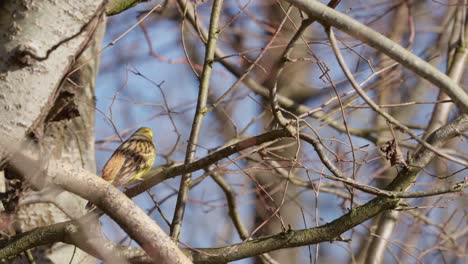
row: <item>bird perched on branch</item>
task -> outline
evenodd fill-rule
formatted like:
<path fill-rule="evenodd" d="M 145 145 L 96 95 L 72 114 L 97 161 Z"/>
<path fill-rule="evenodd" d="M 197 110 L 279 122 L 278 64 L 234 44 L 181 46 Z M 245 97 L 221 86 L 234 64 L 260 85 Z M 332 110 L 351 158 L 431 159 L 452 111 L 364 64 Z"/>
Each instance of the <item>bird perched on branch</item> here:
<path fill-rule="evenodd" d="M 153 133 L 151 129 L 146 127 L 141 127 L 135 132 L 116 149 L 109 160 L 106 163 L 102 171 L 102 178 L 116 187 L 126 186 L 139 180 L 152 166 L 155 160 L 156 150 L 153 140 Z M 92 203 L 88 202 L 86 207 L 89 211 L 94 207 Z"/>

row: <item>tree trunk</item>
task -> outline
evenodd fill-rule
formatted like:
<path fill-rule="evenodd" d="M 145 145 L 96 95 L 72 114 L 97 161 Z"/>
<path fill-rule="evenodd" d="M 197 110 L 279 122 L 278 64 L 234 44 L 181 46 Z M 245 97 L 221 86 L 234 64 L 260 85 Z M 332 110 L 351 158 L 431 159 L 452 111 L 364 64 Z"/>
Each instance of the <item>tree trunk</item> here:
<path fill-rule="evenodd" d="M 0 30 L 7 33 L 0 36 L 0 55 L 4 58 L 0 63 L 0 108 L 6 111 L 0 111 L 1 131 L 16 141 L 24 141 L 23 147 L 39 150 L 42 160 L 61 160 L 95 173 L 94 129 L 94 91 L 99 62 L 98 52 L 100 48 L 105 27 L 102 1 L 82 1 L 78 3 L 57 3 L 45 1 L 7 1 L 0 4 Z M 10 225 L 2 227 L 2 234 L 10 235 L 79 217 L 84 213 L 84 200 L 73 194 L 49 187 L 42 189 L 22 181 L 21 175 L 15 175 L 5 167 L 4 185 L 6 192 L 0 194 L 3 205 L 2 218 L 11 220 Z M 69 263 L 71 258 L 80 263 L 95 263 L 95 259 L 71 245 L 61 243 L 36 249 L 31 252 L 36 263 Z M 14 262 L 24 262 L 24 257 L 18 256 Z M 4 161 L 8 158 L 2 155 L 0 158 Z"/>

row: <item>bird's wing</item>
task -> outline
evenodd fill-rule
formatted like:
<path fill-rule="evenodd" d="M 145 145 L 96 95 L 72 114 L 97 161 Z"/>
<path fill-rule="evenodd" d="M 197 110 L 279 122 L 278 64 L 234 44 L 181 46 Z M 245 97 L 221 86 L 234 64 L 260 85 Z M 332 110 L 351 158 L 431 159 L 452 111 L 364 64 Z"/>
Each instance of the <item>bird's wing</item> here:
<path fill-rule="evenodd" d="M 114 185 L 118 186 L 122 186 L 128 184 L 131 179 L 135 177 L 136 174 L 142 171 L 145 167 L 144 157 L 141 155 L 136 154 L 131 156 L 126 156 L 126 157 L 125 161 L 121 167 L 120 171 L 118 172 L 114 181 Z"/>
<path fill-rule="evenodd" d="M 104 167 L 102 171 L 102 178 L 107 181 L 111 183 L 113 183 L 113 182 L 120 171 L 125 162 L 125 155 L 115 153 L 107 162 Z"/>

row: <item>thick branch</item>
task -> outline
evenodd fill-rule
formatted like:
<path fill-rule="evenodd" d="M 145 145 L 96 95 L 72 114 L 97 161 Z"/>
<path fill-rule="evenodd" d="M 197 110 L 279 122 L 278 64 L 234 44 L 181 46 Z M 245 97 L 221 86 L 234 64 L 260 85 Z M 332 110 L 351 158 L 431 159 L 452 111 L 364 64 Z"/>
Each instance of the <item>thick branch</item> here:
<path fill-rule="evenodd" d="M 74 245 L 86 252 L 108 263 L 126 263 L 127 260 L 131 260 L 137 257 L 141 258 L 142 253 L 148 261 L 152 260 L 140 249 L 129 247 L 123 247 L 115 244 L 103 238 L 98 234 L 93 235 L 91 239 L 89 236 L 90 231 L 90 227 L 96 224 L 93 215 L 89 215 L 78 220 L 72 220 L 43 227 L 40 227 L 16 236 L 2 240 L 0 240 L 0 259 L 5 259 L 17 255 L 26 250 L 45 245 L 61 242 Z"/>
<path fill-rule="evenodd" d="M 305 0 L 286 0 L 318 21 L 325 26 L 333 26 L 343 31 L 380 51 L 412 71 L 441 89 L 453 100 L 463 113 L 468 113 L 468 96 L 465 91 L 461 88 L 450 78 L 425 61 L 421 59 L 386 37 L 366 26 L 348 16 L 341 13 L 317 1 Z"/>
<path fill-rule="evenodd" d="M 423 167 L 425 167 L 434 157 L 435 153 L 429 149 L 422 146 L 415 154 L 410 167 L 403 169 L 386 189 L 392 191 L 403 191 L 410 187 L 412 183 L 416 181 L 416 178 Z M 448 124 L 440 128 L 434 132 L 428 137 L 427 142 L 435 148 L 441 148 L 447 143 L 448 139 L 461 135 L 462 132 L 468 130 L 468 114 L 462 114 Z"/>
<path fill-rule="evenodd" d="M 272 236 L 249 241 L 239 244 L 213 249 L 202 250 L 202 252 L 192 251 L 192 256 L 195 263 L 217 263 L 231 261 L 264 253 L 283 248 L 294 247 L 319 243 L 326 241 L 331 241 L 335 238 L 339 237 L 342 233 L 386 210 L 394 208 L 398 205 L 399 199 L 395 199 L 382 197 L 377 197 L 365 204 L 356 208 L 352 211 L 328 224 L 315 228 L 288 232 L 279 234 Z M 403 191 L 411 185 L 422 168 L 428 164 L 434 156 L 433 152 L 426 147 L 417 152 L 412 164 L 415 166 L 408 169 L 403 169 L 396 178 L 386 189 L 396 191 Z M 429 137 L 428 142 L 435 147 L 440 147 L 444 145 L 451 139 L 459 135 L 461 131 L 468 130 L 468 115 L 461 115 L 449 124 L 437 130 Z"/>
<path fill-rule="evenodd" d="M 380 212 L 394 208 L 398 205 L 398 199 L 382 197 L 377 197 L 365 204 L 356 208 L 352 211 L 328 224 L 316 228 L 294 231 L 290 231 L 272 236 L 252 240 L 242 243 L 214 249 L 199 249 L 185 252 L 190 255 L 196 263 L 219 263 L 231 261 L 253 256 L 279 249 L 306 245 L 335 240 L 344 232 L 379 214 Z M 48 171 L 54 178 L 56 183 L 61 186 L 71 185 L 67 189 L 85 198 L 94 198 L 96 202 L 101 202 L 100 206 L 107 206 L 103 208 L 114 208 L 115 212 L 107 212 L 115 219 L 116 214 L 121 215 L 121 211 L 113 202 L 118 203 L 124 210 L 124 215 L 134 221 L 133 217 L 134 213 L 128 213 L 130 202 L 117 190 L 96 176 L 85 171 L 74 170 L 65 166 L 53 165 Z M 426 166 L 435 155 L 431 150 L 422 147 L 416 154 L 411 167 L 402 171 L 387 189 L 391 191 L 403 191 L 410 186 L 419 172 L 421 167 Z M 461 131 L 468 130 L 468 115 L 461 115 L 449 124 L 436 131 L 429 137 L 428 142 L 435 147 L 441 147 L 450 139 L 459 135 Z M 152 226 L 146 226 L 144 231 L 140 230 L 142 234 L 154 231 Z M 140 258 L 144 264 L 145 257 L 140 252 L 134 254 Z M 229 146 L 218 151 L 227 152 L 231 151 L 233 146 Z M 95 199 L 101 195 L 106 195 L 106 199 Z M 242 145 L 234 145 L 234 147 L 242 148 Z M 60 236 L 61 232 L 57 232 L 55 236 Z M 169 240 L 170 246 L 176 246 Z M 280 131 L 272 131 L 281 135 Z M 127 231 L 126 225 L 121 226 Z M 148 218 L 142 211 L 143 217 Z M 64 179 L 58 181 L 56 177 Z M 171 253 L 170 249 L 164 252 Z M 129 208 L 134 212 L 135 208 Z M 248 139 L 252 141 L 255 137 Z M 56 167 L 63 169 L 59 171 Z M 118 218 L 117 223 L 121 224 Z M 134 233 L 129 233 L 133 237 Z"/>
<path fill-rule="evenodd" d="M 288 248 L 320 243 L 321 242 L 339 240 L 339 236 L 344 232 L 375 216 L 382 211 L 394 208 L 397 204 L 397 200 L 382 198 L 377 198 L 364 205 L 356 208 L 351 212 L 343 216 L 328 224 L 315 228 L 293 231 L 289 231 L 275 235 L 228 246 L 219 248 L 209 249 L 200 249 L 191 252 L 194 263 L 222 263 L 258 255 L 264 253 L 284 248 Z"/>
<path fill-rule="evenodd" d="M 326 29 L 333 51 L 342 70 L 348 79 L 350 83 L 356 91 L 367 104 L 376 112 L 384 118 L 390 123 L 396 126 L 401 129 L 408 134 L 417 141 L 423 146 L 429 149 L 438 155 L 445 158 L 466 166 L 468 165 L 468 163 L 462 160 L 456 159 L 440 151 L 436 148 L 422 139 L 419 138 L 417 134 L 407 127 L 399 122 L 399 121 L 392 116 L 386 112 L 382 111 L 378 105 L 360 88 L 360 86 L 355 79 L 352 73 L 346 64 L 345 60 L 340 51 L 335 37 L 332 28 L 328 27 Z"/>
<path fill-rule="evenodd" d="M 93 202 L 105 211 L 111 218 L 117 222 L 122 229 L 144 249 L 153 260 L 159 263 L 190 263 L 186 256 L 182 253 L 174 243 L 155 222 L 121 192 L 117 189 L 96 175 L 83 169 L 74 167 L 68 164 L 53 160 L 42 163 L 20 153 L 16 153 L 9 161 L 9 165 L 17 170 L 27 180 L 33 184 L 38 182 L 42 183 L 47 180 L 52 184 L 58 187 L 78 195 Z M 15 152 L 10 146 L 1 141 L 2 147 L 11 153 Z"/>
<path fill-rule="evenodd" d="M 321 120 L 335 129 L 342 132 L 346 131 L 343 125 L 336 121 L 328 115 L 321 112 L 321 108 L 337 99 L 336 97 L 332 98 L 319 108 L 312 109 L 305 105 L 299 104 L 293 100 L 282 95 L 278 94 L 277 96 L 278 102 L 282 106 L 289 109 L 294 109 L 295 112 L 302 115 L 301 117 L 308 116 L 310 115 L 318 120 Z M 182 10 L 186 10 L 185 15 L 192 25 L 195 30 L 197 30 L 202 41 L 207 38 L 207 31 L 203 26 L 199 24 L 195 14 L 194 7 L 192 3 L 181 0 L 177 0 Z M 220 49 L 216 49 L 216 60 L 219 60 L 222 65 L 237 78 L 242 78 L 244 70 L 242 70 L 234 64 L 224 59 L 226 56 Z M 247 76 L 243 79 L 243 83 L 252 91 L 266 98 L 269 98 L 269 90 L 252 78 Z M 370 135 L 370 132 L 362 129 L 358 129 L 350 128 L 349 131 L 353 135 L 365 138 L 376 143 L 376 139 Z M 334 6 L 338 1 L 330 1 L 330 6 Z M 371 77 L 377 76 L 379 74 L 373 74 Z"/>

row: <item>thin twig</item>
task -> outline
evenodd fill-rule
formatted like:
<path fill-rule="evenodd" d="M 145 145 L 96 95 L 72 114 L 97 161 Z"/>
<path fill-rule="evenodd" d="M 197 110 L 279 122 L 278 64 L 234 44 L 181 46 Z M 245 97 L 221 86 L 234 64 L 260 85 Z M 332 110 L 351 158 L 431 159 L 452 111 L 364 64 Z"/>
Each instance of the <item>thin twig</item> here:
<path fill-rule="evenodd" d="M 425 141 L 419 138 L 417 134 L 403 124 L 387 113 L 381 110 L 377 104 L 365 93 L 356 81 L 353 76 L 351 72 L 347 66 L 345 61 L 338 47 L 337 42 L 331 27 L 327 27 L 326 31 L 336 57 L 342 70 L 349 80 L 351 84 L 356 91 L 369 106 L 376 112 L 386 119 L 390 123 L 396 126 L 403 131 L 408 134 L 422 145 L 432 151 L 439 156 L 460 164 L 464 166 L 468 166 L 468 163 L 462 160 L 455 158 L 440 151 L 429 144 Z"/>

